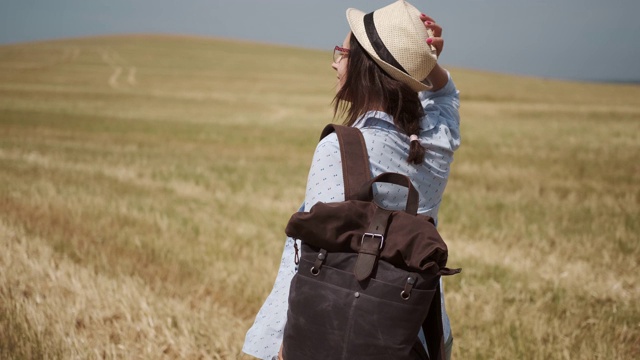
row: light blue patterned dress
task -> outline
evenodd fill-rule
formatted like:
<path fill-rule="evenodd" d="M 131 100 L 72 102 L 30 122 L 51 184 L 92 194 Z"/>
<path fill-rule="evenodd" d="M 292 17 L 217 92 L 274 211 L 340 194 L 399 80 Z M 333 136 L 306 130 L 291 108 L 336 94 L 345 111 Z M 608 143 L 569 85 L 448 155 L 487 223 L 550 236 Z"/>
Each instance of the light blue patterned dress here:
<path fill-rule="evenodd" d="M 424 163 L 420 165 L 409 164 L 406 160 L 409 149 L 409 137 L 400 131 L 394 124 L 391 116 L 383 112 L 368 112 L 359 119 L 354 126 L 362 131 L 368 150 L 372 176 L 385 172 L 397 172 L 409 176 L 420 194 L 419 213 L 430 215 L 437 221 L 438 210 L 447 181 L 454 152 L 460 145 L 459 120 L 459 93 L 450 77 L 448 83 L 436 92 L 420 92 L 420 98 L 426 114 L 421 121 L 420 143 L 426 150 Z M 248 330 L 243 348 L 243 352 L 261 359 L 271 359 L 276 357 L 281 345 L 287 313 L 289 286 L 296 269 L 294 261 L 294 239 L 287 238 L 285 244 L 280 267 L 272 290 L 257 315 L 253 326 Z M 308 177 L 305 201 L 300 210 L 310 209 L 316 202 L 344 202 L 343 179 L 340 152 L 337 137 L 334 133 L 326 137 L 317 145 Z M 403 209 L 406 201 L 406 188 L 390 184 L 376 184 L 375 199 L 381 206 L 391 209 Z M 450 354 L 452 339 L 449 320 L 444 307 L 444 291 L 442 302 L 444 331 L 448 358 Z M 420 337 L 424 341 L 423 333 Z"/>

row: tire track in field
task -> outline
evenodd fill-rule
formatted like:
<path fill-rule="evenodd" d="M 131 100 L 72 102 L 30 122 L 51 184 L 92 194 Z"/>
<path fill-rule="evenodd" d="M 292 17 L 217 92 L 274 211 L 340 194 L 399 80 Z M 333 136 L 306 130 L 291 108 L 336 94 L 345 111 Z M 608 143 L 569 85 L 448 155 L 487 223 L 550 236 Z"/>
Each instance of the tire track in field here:
<path fill-rule="evenodd" d="M 135 66 L 131 66 L 117 51 L 107 48 L 101 48 L 99 51 L 101 58 L 107 65 L 111 67 L 113 71 L 107 81 L 109 86 L 114 89 L 119 89 L 125 87 L 133 87 L 137 85 L 137 81 L 136 77 L 137 69 Z"/>
<path fill-rule="evenodd" d="M 77 46 L 67 46 L 65 47 L 56 47 L 55 50 L 56 54 L 51 56 L 49 55 L 34 56 L 30 58 L 30 61 L 26 62 L 13 63 L 9 62 L 2 62 L 2 66 L 11 68 L 22 71 L 35 70 L 41 70 L 53 67 L 59 65 L 73 62 L 78 58 L 81 52 L 80 48 Z M 42 61 L 37 61 L 40 59 L 45 59 Z"/>
<path fill-rule="evenodd" d="M 80 54 L 81 52 L 80 48 L 76 46 L 72 46 L 74 47 L 69 47 L 65 48 L 62 59 L 62 62 L 71 62 L 76 60 Z"/>
<path fill-rule="evenodd" d="M 169 190 L 181 197 L 188 199 L 205 199 L 213 201 L 220 196 L 223 196 L 223 192 L 217 192 L 212 194 L 210 190 L 200 185 L 184 181 L 171 181 L 163 183 L 152 179 L 147 176 L 141 175 L 136 169 L 126 166 L 108 166 L 104 165 L 96 166 L 92 164 L 66 162 L 47 155 L 36 152 L 22 153 L 24 152 L 0 149 L 0 160 L 9 160 L 18 161 L 40 167 L 44 169 L 54 169 L 63 171 L 74 172 L 85 174 L 97 174 L 121 183 L 160 191 Z"/>

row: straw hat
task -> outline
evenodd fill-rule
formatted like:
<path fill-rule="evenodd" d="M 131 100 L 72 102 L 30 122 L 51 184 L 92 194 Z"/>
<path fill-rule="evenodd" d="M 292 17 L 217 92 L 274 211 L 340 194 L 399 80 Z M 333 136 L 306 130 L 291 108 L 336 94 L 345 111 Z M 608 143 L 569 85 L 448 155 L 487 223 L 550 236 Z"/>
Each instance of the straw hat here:
<path fill-rule="evenodd" d="M 408 85 L 417 92 L 433 88 L 425 79 L 435 66 L 437 61 L 436 55 L 425 41 L 429 35 L 420 17 L 420 11 L 404 0 L 400 0 L 368 14 L 356 9 L 350 8 L 345 12 L 352 32 L 365 50 L 384 71 L 391 77 Z"/>

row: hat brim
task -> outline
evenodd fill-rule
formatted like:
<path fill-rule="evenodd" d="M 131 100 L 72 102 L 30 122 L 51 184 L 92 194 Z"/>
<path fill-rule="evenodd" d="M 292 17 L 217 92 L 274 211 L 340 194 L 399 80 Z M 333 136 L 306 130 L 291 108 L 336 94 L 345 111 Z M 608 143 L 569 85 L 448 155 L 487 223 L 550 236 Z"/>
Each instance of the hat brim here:
<path fill-rule="evenodd" d="M 407 74 L 391 65 L 380 58 L 373 47 L 368 38 L 364 24 L 364 16 L 367 14 L 360 10 L 352 8 L 346 10 L 346 17 L 352 32 L 360 44 L 364 49 L 383 70 L 391 77 L 408 85 L 416 92 L 433 90 L 432 84 L 426 79 L 421 81 Z"/>

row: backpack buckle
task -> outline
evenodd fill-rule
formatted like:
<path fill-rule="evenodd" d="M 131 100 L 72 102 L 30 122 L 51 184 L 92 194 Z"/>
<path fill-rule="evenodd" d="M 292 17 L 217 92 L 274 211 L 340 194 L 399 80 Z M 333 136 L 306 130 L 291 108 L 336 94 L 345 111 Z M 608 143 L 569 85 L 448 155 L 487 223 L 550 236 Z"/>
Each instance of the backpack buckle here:
<path fill-rule="evenodd" d="M 382 247 L 384 243 L 384 237 L 382 234 L 368 233 L 369 232 L 363 234 L 361 241 L 357 259 L 354 268 L 354 275 L 358 281 L 364 281 L 370 277 L 376 264 Z"/>
<path fill-rule="evenodd" d="M 380 242 L 379 249 L 382 249 L 384 242 L 384 236 L 381 234 L 377 234 L 371 233 L 365 232 L 367 233 L 364 233 L 361 239 L 360 246 L 363 244 L 365 237 L 380 238 Z"/>

